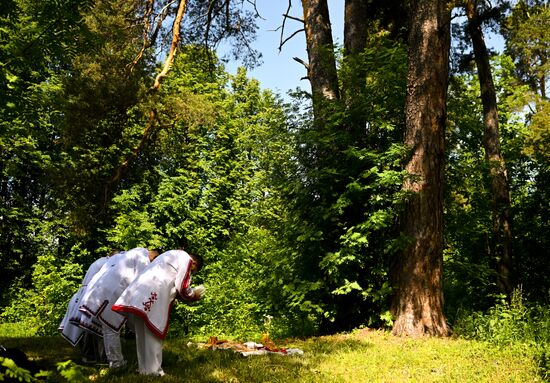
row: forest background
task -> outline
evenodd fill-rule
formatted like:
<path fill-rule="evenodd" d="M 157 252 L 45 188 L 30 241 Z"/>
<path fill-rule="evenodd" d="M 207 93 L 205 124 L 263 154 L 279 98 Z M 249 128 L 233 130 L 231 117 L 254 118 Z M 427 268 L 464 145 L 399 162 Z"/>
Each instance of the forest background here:
<path fill-rule="evenodd" d="M 548 354 L 550 218 L 550 105 L 547 97 L 550 10 L 544 1 L 436 1 L 437 8 L 425 10 L 426 1 L 346 1 L 343 46 L 332 42 L 327 1 L 290 2 L 286 15 L 261 15 L 281 20 L 280 48 L 296 33 L 305 33 L 307 60 L 296 58 L 305 68 L 312 89 L 297 89 L 284 99 L 247 76 L 247 69 L 259 64 L 254 45 L 257 12 L 253 1 L 140 1 L 8 0 L 0 4 L 0 202 L 1 321 L 25 323 L 36 335 L 55 333 L 71 296 L 78 288 L 89 263 L 113 250 L 142 246 L 170 249 L 181 246 L 204 257 L 207 265 L 193 282 L 207 285 L 207 297 L 198 305 L 177 305 L 172 312 L 171 336 L 216 335 L 237 338 L 268 332 L 274 337 L 325 334 L 365 327 L 392 329 L 396 335 L 430 335 L 497 336 L 489 329 L 496 314 L 500 319 L 514 317 L 513 327 L 528 326 L 543 358 Z M 444 100 L 434 124 L 415 131 L 411 108 L 440 97 L 412 85 L 415 74 L 427 69 L 444 76 L 432 82 Z M 435 35 L 444 46 L 448 32 L 450 50 L 433 45 L 431 54 L 415 36 L 416 20 L 441 21 Z M 501 34 L 506 48 L 500 55 L 479 44 L 485 33 Z M 415 173 L 415 148 L 423 146 L 426 163 L 434 165 L 434 173 Z M 225 71 L 225 62 L 239 59 L 243 66 L 234 75 Z M 424 178 L 431 191 L 424 195 L 413 188 Z M 221 43 L 232 48 L 227 57 L 215 55 Z M 410 139 L 437 134 L 420 145 Z M 407 314 L 414 317 L 412 328 L 406 325 Z"/>

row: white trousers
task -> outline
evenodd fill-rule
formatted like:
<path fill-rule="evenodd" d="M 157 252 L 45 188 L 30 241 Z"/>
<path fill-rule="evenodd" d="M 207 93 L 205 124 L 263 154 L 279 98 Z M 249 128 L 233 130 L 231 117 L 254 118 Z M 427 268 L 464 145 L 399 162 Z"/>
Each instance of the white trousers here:
<path fill-rule="evenodd" d="M 140 374 L 149 375 L 156 375 L 163 376 L 164 372 L 161 367 L 162 363 L 162 340 L 153 335 L 146 325 L 143 319 L 133 314 L 134 319 L 136 338 L 136 345 L 138 364 L 138 369 Z"/>
<path fill-rule="evenodd" d="M 126 363 L 123 356 L 121 347 L 120 334 L 107 325 L 102 324 L 103 339 L 105 350 L 105 354 L 109 363 L 109 368 L 116 368 L 123 367 Z"/>

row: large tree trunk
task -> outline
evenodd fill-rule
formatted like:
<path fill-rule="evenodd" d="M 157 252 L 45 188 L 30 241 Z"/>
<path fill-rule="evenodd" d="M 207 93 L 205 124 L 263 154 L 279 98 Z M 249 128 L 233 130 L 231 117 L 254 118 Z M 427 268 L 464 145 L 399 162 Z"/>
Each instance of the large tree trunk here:
<path fill-rule="evenodd" d="M 512 268 L 512 237 L 510 225 L 510 202 L 508 178 L 505 162 L 500 150 L 497 99 L 491 71 L 489 57 L 479 18 L 476 0 L 466 0 L 466 11 L 468 19 L 468 30 L 472 40 L 481 91 L 481 96 L 483 108 L 483 119 L 485 128 L 483 144 L 485 149 L 485 156 L 489 166 L 491 182 L 490 186 L 493 199 L 493 242 L 491 247 L 492 255 L 497 261 L 497 268 L 498 278 L 497 283 L 499 290 L 510 298 L 513 287 L 511 278 Z"/>
<path fill-rule="evenodd" d="M 442 186 L 444 159 L 444 141 L 450 41 L 450 8 L 445 0 L 417 0 L 412 3 L 411 23 L 409 39 L 409 56 L 405 112 L 406 122 L 405 144 L 411 151 L 411 157 L 405 167 L 410 176 L 404 183 L 403 189 L 410 194 L 402 220 L 402 232 L 410 241 L 393 266 L 394 295 L 391 309 L 396 319 L 393 330 L 394 335 L 420 336 L 425 335 L 447 336 L 449 332 L 443 311 L 442 268 L 443 227 L 442 222 Z"/>
<path fill-rule="evenodd" d="M 345 54 L 348 55 L 359 54 L 365 50 L 367 38 L 367 15 L 368 3 L 363 0 L 346 0 L 345 3 L 344 28 L 344 42 Z"/>
<path fill-rule="evenodd" d="M 363 103 L 366 96 L 366 71 L 362 63 L 361 56 L 366 47 L 368 30 L 367 27 L 368 3 L 363 0 L 346 0 L 345 4 L 344 27 L 344 60 L 346 65 L 350 68 L 349 73 L 347 78 L 342 79 L 343 83 L 342 93 L 347 107 L 354 119 L 349 124 L 348 128 L 352 134 L 353 139 L 356 144 L 360 146 L 364 145 L 366 118 Z"/>
<path fill-rule="evenodd" d="M 326 101 L 339 99 L 338 81 L 330 21 L 328 8 L 326 0 L 302 0 L 308 59 L 308 76 L 311 86 L 313 103 L 314 117 L 317 122 L 324 122 L 327 116 L 326 105 Z"/>

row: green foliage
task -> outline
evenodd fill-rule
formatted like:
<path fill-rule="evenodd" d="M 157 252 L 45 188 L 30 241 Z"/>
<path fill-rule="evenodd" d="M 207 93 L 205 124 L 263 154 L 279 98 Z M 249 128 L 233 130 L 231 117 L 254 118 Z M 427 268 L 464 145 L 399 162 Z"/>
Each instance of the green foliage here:
<path fill-rule="evenodd" d="M 59 95 L 59 106 L 63 117 L 55 124 L 59 130 L 59 138 L 55 149 L 61 157 L 60 163 L 50 174 L 55 181 L 54 186 L 55 199 L 63 201 L 63 209 L 69 212 L 69 225 L 77 239 L 92 247 L 105 244 L 105 240 L 99 237 L 102 230 L 111 223 L 107 207 L 118 184 L 111 180 L 141 138 L 149 110 L 150 98 L 144 93 L 152 71 L 149 51 L 145 52 L 142 59 L 129 70 L 129 65 L 137 55 L 136 39 L 141 39 L 141 31 L 133 26 L 132 15 L 137 11 L 131 3 L 113 5 L 111 1 L 99 1 L 81 18 L 86 29 L 79 36 L 78 52 L 67 60 L 68 69 L 63 72 L 63 87 Z"/>
<path fill-rule="evenodd" d="M 497 299 L 495 266 L 492 260 L 488 245 L 491 240 L 492 222 L 487 168 L 482 149 L 483 134 L 482 107 L 478 99 L 479 87 L 477 79 L 471 74 L 452 77 L 449 93 L 448 113 L 446 186 L 445 191 L 445 283 L 446 311 L 451 321 L 459 309 L 484 311 L 493 305 Z M 514 237 L 513 250 L 515 283 L 523 285 L 525 296 L 541 302 L 546 301 L 549 287 L 547 281 L 548 263 L 543 261 L 548 253 L 546 237 L 543 233 L 548 230 L 549 217 L 546 200 L 546 163 L 541 161 L 544 151 L 534 151 L 531 144 L 543 136 L 533 123 L 527 106 L 537 99 L 526 85 L 518 85 L 518 80 L 514 75 L 515 67 L 511 58 L 503 55 L 493 58 L 493 70 L 499 102 L 499 121 L 502 152 L 507 164 L 512 204 L 512 229 Z"/>
<path fill-rule="evenodd" d="M 531 344 L 548 343 L 550 340 L 550 319 L 548 307 L 537 305 L 530 305 L 526 302 L 521 290 L 515 290 L 511 302 L 502 301 L 491 308 L 487 313 L 477 312 L 470 314 L 465 312 L 457 320 L 453 328 L 456 334 L 471 339 L 477 339 L 495 343 L 501 345 L 508 345 L 514 343 L 524 343 Z"/>
<path fill-rule="evenodd" d="M 143 209 L 147 206 L 141 204 L 140 197 L 137 189 L 125 190 L 113 198 L 113 206 L 117 207 L 118 215 L 115 220 L 115 224 L 114 228 L 110 230 L 107 237 L 110 243 L 115 243 L 120 248 L 128 249 L 140 246 L 149 246 L 160 247 L 159 243 L 153 240 L 156 227 L 150 219 L 149 213 Z"/>
<path fill-rule="evenodd" d="M 532 156 L 538 161 L 542 163 L 550 163 L 550 152 L 548 149 L 550 145 L 550 101 L 542 99 L 539 99 L 536 104 L 536 111 L 531 118 L 531 123 L 529 127 L 528 136 L 526 140 L 526 146 L 524 150 L 525 154 Z"/>
<path fill-rule="evenodd" d="M 521 0 L 515 4 L 510 15 L 503 21 L 503 31 L 506 38 L 506 53 L 510 55 L 515 61 L 518 77 L 532 89 L 542 95 L 545 95 L 547 86 L 546 81 L 547 76 L 550 70 L 548 59 L 550 55 L 550 49 L 547 44 L 550 39 L 550 34 L 547 27 L 550 22 L 550 8 L 542 1 L 534 0 Z"/>
<path fill-rule="evenodd" d="M 549 125 L 545 123 L 548 116 L 547 109 L 547 102 L 537 95 L 526 85 L 519 83 L 515 75 L 516 67 L 510 57 L 504 56 L 498 59 L 502 112 L 500 114 L 505 155 L 511 165 L 508 169 L 511 187 L 514 241 L 513 250 L 517 283 L 522 285 L 524 293 L 531 300 L 545 303 L 550 289 L 547 276 L 550 271 L 550 264 L 544 260 L 550 256 L 550 238 L 546 235 L 550 227 L 550 212 L 548 203 L 550 184 L 548 161 L 548 146 L 544 146 L 548 136 Z"/>
<path fill-rule="evenodd" d="M 446 249 L 444 249 L 446 310 L 452 318 L 458 307 L 473 307 L 482 310 L 492 304 L 496 291 L 496 275 L 487 252 L 487 242 L 491 235 L 492 227 L 490 197 L 488 186 L 488 178 L 486 163 L 482 149 L 482 140 L 483 130 L 481 105 L 478 101 L 479 88 L 477 79 L 469 74 L 452 78 L 449 93 L 448 118 L 450 123 L 446 138 L 447 156 L 445 199 L 445 225 Z"/>
<path fill-rule="evenodd" d="M 32 15 L 27 15 L 15 6 L 6 14 L 0 15 L 1 32 L 0 37 L 0 83 L 3 90 L 0 94 L 0 175 L 1 182 L 0 203 L 0 260 L 3 264 L 5 272 L 0 285 L 0 296 L 6 301 L 5 292 L 17 276 L 29 277 L 28 271 L 36 259 L 36 254 L 43 245 L 36 233 L 40 230 L 41 222 L 45 217 L 49 204 L 47 191 L 49 183 L 44 174 L 51 165 L 54 154 L 48 150 L 51 146 L 50 138 L 54 130 L 50 122 L 57 112 L 55 108 L 49 108 L 52 95 L 58 88 L 58 79 L 52 75 L 44 62 L 43 52 L 34 57 L 22 57 L 25 47 L 43 25 L 35 21 L 31 23 Z M 55 40 L 48 44 L 56 44 Z"/>
<path fill-rule="evenodd" d="M 82 279 L 82 267 L 69 261 L 56 258 L 53 254 L 38 256 L 37 262 L 33 268 L 33 283 L 32 288 L 22 287 L 12 287 L 12 294 L 11 305 L 5 308 L 1 318 L 9 322 L 24 322 L 28 328 L 33 329 L 38 335 L 57 334 L 57 328 L 62 319 L 71 296 L 76 292 Z"/>
<path fill-rule="evenodd" d="M 74 383 L 85 382 L 90 381 L 87 376 L 83 372 L 82 367 L 70 360 L 69 360 L 65 362 L 59 362 L 55 365 L 57 365 L 57 370 L 63 378 L 65 378 L 68 383 Z"/>
<path fill-rule="evenodd" d="M 259 289 L 258 277 L 262 271 L 262 264 L 253 258 L 261 255 L 255 245 L 246 248 L 242 246 L 234 249 L 229 248 L 224 251 L 224 259 L 217 262 L 208 267 L 207 271 L 210 276 L 208 280 L 208 295 L 202 306 L 197 310 L 198 318 L 200 322 L 198 334 L 204 335 L 213 334 L 228 335 L 242 339 L 248 337 L 259 337 L 262 332 L 262 316 L 268 314 L 265 299 Z"/>
<path fill-rule="evenodd" d="M 384 321 L 380 318 L 387 309 L 387 301 L 391 291 L 388 275 L 388 266 L 398 244 L 395 226 L 402 198 L 400 191 L 402 180 L 401 163 L 404 153 L 400 143 L 404 124 L 402 111 L 405 93 L 406 51 L 402 45 L 392 41 L 385 33 L 374 35 L 363 53 L 353 60 L 343 60 L 339 74 L 343 88 L 342 93 L 350 92 L 349 101 L 332 101 L 320 106 L 328 110 L 329 119 L 322 125 L 312 125 L 308 116 L 298 115 L 295 133 L 297 160 L 293 173 L 281 188 L 290 206 L 289 219 L 280 242 L 285 245 L 285 262 L 289 263 L 289 273 L 282 277 L 286 301 L 296 302 L 299 313 L 324 331 L 334 331 L 353 328 L 362 325 L 379 325 Z M 364 90 L 358 90 L 360 81 L 365 81 Z M 366 72 L 365 79 L 360 78 Z"/>
<path fill-rule="evenodd" d="M 76 233 L 82 234 L 85 220 L 79 211 L 98 199 L 82 186 L 88 175 L 97 175 L 96 167 L 105 158 L 100 156 L 107 142 L 102 141 L 94 148 L 82 141 L 78 142 L 68 133 L 73 129 L 97 138 L 105 138 L 108 132 L 96 133 L 83 128 L 90 119 L 81 114 L 75 119 L 73 104 L 92 106 L 79 97 L 91 96 L 85 101 L 102 99 L 110 104 L 116 105 L 88 87 L 80 87 L 78 97 L 74 94 L 74 83 L 79 80 L 84 57 L 96 48 L 89 45 L 92 30 L 85 15 L 100 16 L 97 8 L 92 12 L 93 1 L 58 0 L 37 2 L 16 0 L 1 8 L 0 19 L 0 82 L 4 90 L 0 95 L 0 220 L 0 259 L 6 272 L 0 283 L 0 294 L 3 302 L 8 302 L 7 291 L 17 278 L 24 288 L 31 284 L 31 271 L 38 255 L 50 252 L 67 253 L 74 244 Z M 124 93 L 111 92 L 118 98 L 127 98 Z M 70 121 L 77 121 L 77 126 L 66 128 Z M 94 117 L 100 115 L 100 109 L 96 107 Z M 97 188 L 98 178 L 91 181 Z M 126 79 L 120 80 L 124 83 L 131 83 Z M 101 83 L 108 84 L 104 77 Z M 65 198 L 73 192 L 72 198 Z M 92 215 L 96 218 L 98 209 Z M 73 205 L 70 200 L 78 200 Z"/>
<path fill-rule="evenodd" d="M 486 312 L 460 313 L 453 327 L 455 334 L 464 338 L 480 340 L 495 344 L 501 347 L 515 347 L 519 350 L 528 350 L 536 356 L 541 375 L 546 379 L 550 377 L 549 363 L 550 349 L 550 309 L 547 305 L 531 304 L 526 301 L 521 289 L 516 289 L 513 294 L 511 302 L 502 301 L 491 308 Z"/>
<path fill-rule="evenodd" d="M 159 92 L 147 92 L 154 75 L 155 47 L 146 48 L 140 60 L 133 62 L 143 45 L 142 31 L 135 22 L 144 10 L 133 2 L 56 0 L 41 1 L 11 0 L 0 5 L 0 182 L 0 259 L 4 271 L 0 285 L 3 319 L 24 322 L 30 332 L 53 334 L 92 254 L 111 247 L 160 246 L 167 249 L 182 246 L 205 257 L 206 266 L 193 282 L 206 284 L 208 293 L 202 303 L 175 306 L 171 337 L 183 334 L 236 337 L 257 336 L 265 331 L 277 337 L 346 330 L 362 326 L 392 326 L 387 304 L 391 291 L 388 268 L 402 243 L 396 226 L 401 206 L 403 110 L 406 76 L 407 48 L 373 22 L 364 53 L 340 59 L 338 74 L 343 98 L 325 104 L 327 120 L 313 126 L 308 97 L 288 106 L 241 70 L 231 77 L 211 53 L 200 47 L 203 17 L 217 2 L 190 4 L 182 36 L 185 40 Z M 547 8 L 532 0 L 518 2 L 505 24 L 508 55 L 494 58 L 503 154 L 508 164 L 512 199 L 515 275 L 530 300 L 544 302 L 548 295 L 550 208 L 550 189 L 548 104 L 539 80 L 547 71 L 544 21 L 548 18 Z M 485 310 L 496 302 L 494 269 L 488 249 L 492 223 L 484 155 L 479 87 L 473 74 L 453 77 L 449 92 L 445 192 L 445 287 L 447 310 L 452 320 L 459 310 Z M 255 32 L 251 16 L 230 4 L 211 25 L 211 38 L 233 37 L 243 46 Z M 61 368 L 69 379 L 80 379 L 69 363 Z M 239 28 L 224 28 L 240 16 Z"/>
<path fill-rule="evenodd" d="M 27 382 L 27 383 L 36 381 L 36 380 L 29 371 L 16 365 L 16 364 L 12 359 L 0 357 L 0 365 L 5 368 L 5 372 L 0 372 L 0 381 L 3 381 L 5 377 L 16 379 L 21 382 Z"/>
<path fill-rule="evenodd" d="M 171 121 L 171 128 L 159 131 L 154 147 L 144 153 L 137 167 L 128 178 L 133 182 L 114 197 L 111 209 L 115 225 L 107 231 L 108 241 L 124 248 L 139 243 L 173 248 L 183 243 L 188 251 L 201 254 L 207 263 L 195 283 L 206 283 L 208 294 L 201 303 L 193 306 L 178 305 L 174 311 L 172 333 L 215 334 L 261 333 L 262 316 L 270 311 L 269 291 L 276 288 L 258 289 L 258 277 L 269 272 L 270 259 L 275 256 L 275 241 L 269 227 L 284 211 L 278 191 L 269 184 L 280 168 L 277 164 L 289 158 L 289 138 L 284 121 L 285 115 L 280 103 L 271 93 L 261 91 L 257 82 L 246 77 L 246 72 L 241 69 L 233 79 L 219 69 L 210 72 L 201 67 L 205 53 L 197 48 L 189 47 L 182 50 L 175 63 L 172 76 L 163 84 L 161 95 L 163 100 L 162 118 Z M 140 175 L 140 166 L 146 166 L 143 171 Z"/>

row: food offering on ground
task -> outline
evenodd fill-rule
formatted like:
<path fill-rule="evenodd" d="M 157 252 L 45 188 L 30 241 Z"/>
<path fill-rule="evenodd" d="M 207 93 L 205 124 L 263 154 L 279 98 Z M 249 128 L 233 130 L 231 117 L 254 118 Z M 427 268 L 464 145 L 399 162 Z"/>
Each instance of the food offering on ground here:
<path fill-rule="evenodd" d="M 204 343 L 197 343 L 189 342 L 187 346 L 194 346 L 202 349 L 221 350 L 231 350 L 244 356 L 259 355 L 271 354 L 290 355 L 294 354 L 303 355 L 303 351 L 299 349 L 291 348 L 286 349 L 286 348 L 277 347 L 275 343 L 264 334 L 262 341 L 264 343 L 257 343 L 252 341 L 244 342 L 240 342 L 225 340 L 221 340 L 214 336 L 209 337 L 208 341 Z"/>

